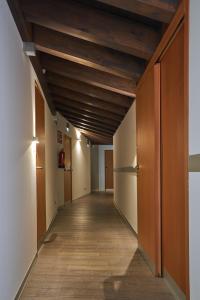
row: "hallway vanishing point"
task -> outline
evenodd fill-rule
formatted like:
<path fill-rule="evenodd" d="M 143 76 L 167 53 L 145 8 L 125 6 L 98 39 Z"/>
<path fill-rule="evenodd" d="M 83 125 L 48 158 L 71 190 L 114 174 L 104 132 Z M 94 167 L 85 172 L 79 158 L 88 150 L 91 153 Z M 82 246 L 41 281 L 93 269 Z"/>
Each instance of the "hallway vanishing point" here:
<path fill-rule="evenodd" d="M 67 204 L 64 208 L 60 209 L 49 235 L 56 234 L 56 238 L 50 243 L 46 243 L 41 249 L 37 260 L 32 269 L 21 297 L 24 300 L 44 300 L 51 299 L 62 300 L 66 299 L 99 300 L 173 300 L 173 297 L 162 279 L 154 278 L 151 272 L 137 249 L 137 240 L 132 231 L 120 216 L 114 207 L 112 194 L 96 193 Z"/>

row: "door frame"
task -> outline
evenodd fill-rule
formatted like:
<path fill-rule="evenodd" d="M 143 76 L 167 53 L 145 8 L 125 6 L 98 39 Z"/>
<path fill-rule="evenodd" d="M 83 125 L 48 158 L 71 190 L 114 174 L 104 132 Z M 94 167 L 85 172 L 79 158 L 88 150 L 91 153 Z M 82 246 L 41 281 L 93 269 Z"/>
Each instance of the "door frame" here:
<path fill-rule="evenodd" d="M 64 204 L 65 204 L 70 201 L 72 204 L 72 138 L 70 137 L 66 134 L 64 134 L 64 153 L 65 151 L 65 140 L 69 140 L 70 142 L 70 154 L 71 168 L 70 175 L 71 173 L 70 177 L 71 177 L 70 183 L 71 181 L 70 187 L 71 195 L 71 199 L 69 201 L 65 201 L 65 173 L 64 176 Z M 66 172 L 65 170 L 64 168 L 64 172 Z"/>

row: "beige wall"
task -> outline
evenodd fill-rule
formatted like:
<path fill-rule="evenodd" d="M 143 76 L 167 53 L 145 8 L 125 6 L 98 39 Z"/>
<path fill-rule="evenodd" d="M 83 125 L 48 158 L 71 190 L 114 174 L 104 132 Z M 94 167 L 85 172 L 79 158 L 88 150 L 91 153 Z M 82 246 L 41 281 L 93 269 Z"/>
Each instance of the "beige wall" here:
<path fill-rule="evenodd" d="M 131 166 L 135 166 L 136 162 L 136 106 L 135 102 L 134 102 L 120 126 L 114 136 L 114 168 L 118 168 Z M 114 199 L 115 203 L 118 208 L 128 221 L 136 233 L 137 231 L 137 177 L 132 173 L 122 173 L 114 172 Z"/>
<path fill-rule="evenodd" d="M 65 129 L 67 120 L 58 113 L 58 120 L 57 129 L 61 131 L 65 134 L 72 138 L 72 171 L 73 169 L 72 176 L 72 199 L 74 200 L 90 193 L 91 191 L 91 158 L 90 154 L 91 150 L 90 147 L 87 147 L 87 141 L 85 137 L 81 134 L 81 141 L 77 140 L 79 132 L 77 129 L 70 124 L 70 131 L 68 134 Z M 57 169 L 57 183 L 58 205 L 61 206 L 64 204 L 64 171 L 61 169 Z M 63 145 L 58 144 L 57 147 L 58 153 L 63 147 Z"/>

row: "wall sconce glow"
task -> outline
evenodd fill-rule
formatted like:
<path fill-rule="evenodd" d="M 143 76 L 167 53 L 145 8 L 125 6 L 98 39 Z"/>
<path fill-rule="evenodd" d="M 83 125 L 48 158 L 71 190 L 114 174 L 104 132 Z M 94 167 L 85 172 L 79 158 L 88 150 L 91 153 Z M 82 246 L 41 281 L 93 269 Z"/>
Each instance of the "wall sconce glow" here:
<path fill-rule="evenodd" d="M 67 123 L 65 128 L 68 133 L 70 130 L 70 125 L 71 124 Z"/>
<path fill-rule="evenodd" d="M 76 134 L 77 138 L 76 139 L 77 141 L 81 141 L 81 133 L 77 128 L 76 130 Z"/>
<path fill-rule="evenodd" d="M 33 136 L 32 141 L 33 144 L 39 144 L 39 140 L 38 137 Z"/>
<path fill-rule="evenodd" d="M 23 42 L 23 50 L 27 57 L 28 56 L 36 56 L 36 51 L 35 44 L 31 42 Z"/>

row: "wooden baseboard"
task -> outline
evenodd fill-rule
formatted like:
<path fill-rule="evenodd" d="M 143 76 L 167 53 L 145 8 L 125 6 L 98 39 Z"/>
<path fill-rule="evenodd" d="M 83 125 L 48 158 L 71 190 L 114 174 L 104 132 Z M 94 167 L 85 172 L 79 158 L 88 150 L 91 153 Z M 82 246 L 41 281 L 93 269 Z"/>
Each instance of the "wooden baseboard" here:
<path fill-rule="evenodd" d="M 28 270 L 22 283 L 20 286 L 20 287 L 14 299 L 15 300 L 19 300 L 21 295 L 23 291 L 29 275 L 30 275 L 30 273 L 36 261 L 38 256 L 38 252 L 37 252 L 33 259 L 33 260 Z"/>
<path fill-rule="evenodd" d="M 127 219 L 121 211 L 115 201 L 113 201 L 113 203 L 117 211 L 121 217 L 131 230 L 136 238 L 138 238 L 138 235 L 137 234 Z"/>
<path fill-rule="evenodd" d="M 156 271 L 155 264 L 154 264 L 144 250 L 141 246 L 142 245 L 138 245 L 139 250 L 142 256 L 149 268 L 155 277 Z"/>
<path fill-rule="evenodd" d="M 186 300 L 186 295 L 183 293 L 174 280 L 168 273 L 165 269 L 163 273 L 164 275 L 164 280 L 174 296 L 176 300 Z"/>

